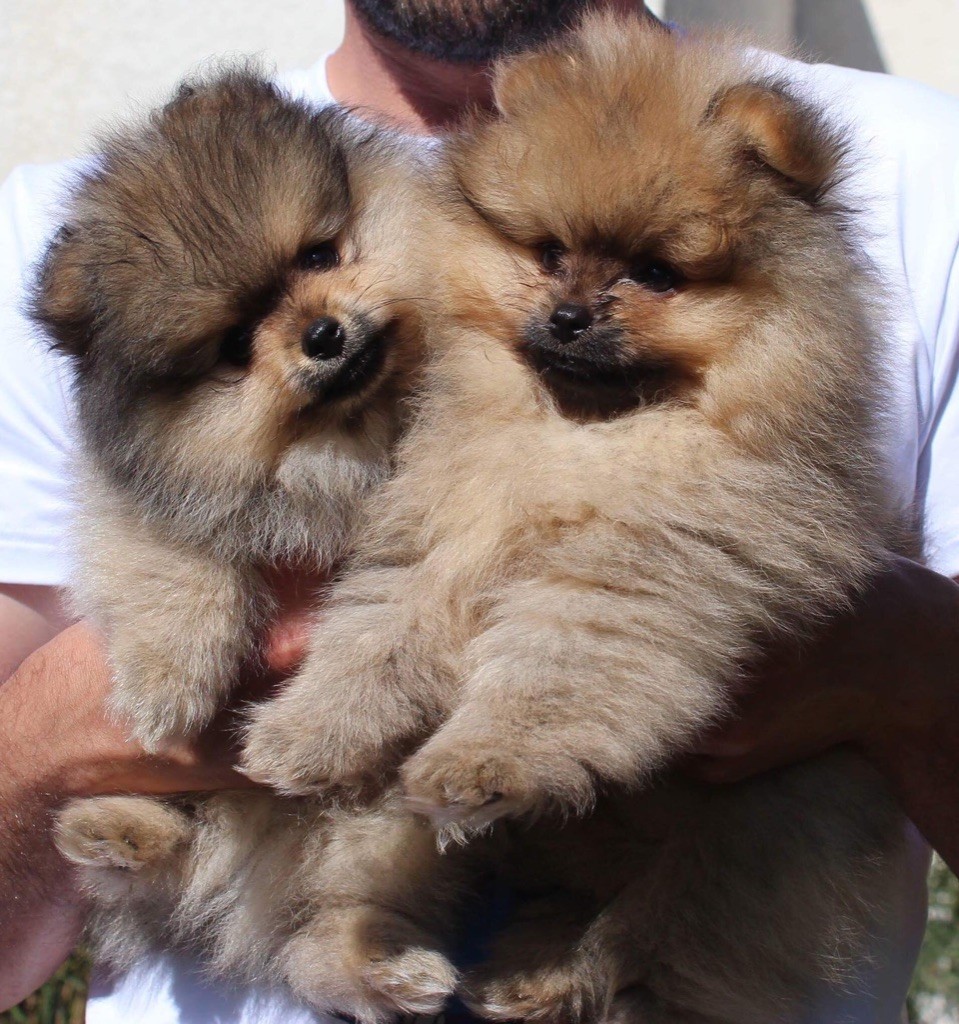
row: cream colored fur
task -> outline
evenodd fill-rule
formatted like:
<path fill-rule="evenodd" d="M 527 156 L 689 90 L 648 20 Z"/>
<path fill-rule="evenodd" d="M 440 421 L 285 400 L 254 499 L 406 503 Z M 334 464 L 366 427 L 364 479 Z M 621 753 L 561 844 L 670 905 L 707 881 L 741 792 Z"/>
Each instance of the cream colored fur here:
<path fill-rule="evenodd" d="M 60 815 L 58 846 L 79 867 L 94 901 L 91 928 L 100 956 L 117 967 L 129 966 L 153 950 L 171 948 L 193 951 L 213 978 L 272 986 L 284 984 L 320 1012 L 346 1013 L 366 1022 L 387 1021 L 397 1013 L 438 1013 L 459 979 L 447 957 L 461 890 L 475 872 L 476 850 L 440 857 L 431 828 L 398 805 L 396 796 L 377 801 L 363 811 L 326 809 L 313 800 L 279 800 L 270 794 L 224 793 L 181 802 L 119 796 L 73 801 Z"/>
<path fill-rule="evenodd" d="M 441 827 L 478 830 L 501 816 L 542 816 L 530 831 L 519 830 L 512 864 L 532 888 L 561 887 L 556 900 L 533 904 L 466 987 L 477 1010 L 491 1019 L 721 1022 L 755 1024 L 798 1019 L 821 981 L 853 984 L 871 932 L 880 929 L 900 850 L 901 823 L 878 778 L 839 755 L 717 793 L 660 775 L 725 708 L 740 665 L 767 643 L 808 636 L 904 544 L 903 515 L 885 482 L 878 410 L 884 402 L 875 284 L 830 188 L 844 166 L 839 134 L 732 43 L 671 34 L 644 21 L 594 17 L 568 39 L 496 69 L 497 112 L 475 117 L 448 148 L 455 184 L 478 215 L 445 265 L 445 316 L 418 418 L 400 446 L 397 474 L 383 491 L 300 675 L 273 703 L 253 709 L 244 760 L 252 774 L 288 793 L 361 794 L 401 777 L 411 805 Z M 558 302 L 590 306 L 595 328 L 578 347 L 576 377 L 532 358 L 562 360 L 548 323 Z M 677 284 L 660 290 L 659 279 L 675 270 Z M 594 814 L 559 828 L 565 814 Z"/>
<path fill-rule="evenodd" d="M 448 248 L 446 218 L 428 158 L 389 133 L 296 104 L 241 70 L 185 90 L 145 126 L 110 140 L 101 173 L 78 184 L 65 235 L 49 254 L 36 297 L 37 315 L 76 360 L 84 464 L 79 469 L 75 608 L 102 629 L 115 678 L 109 709 L 149 751 L 197 734 L 227 702 L 244 666 L 256 665 L 262 635 L 276 608 L 269 580 L 278 571 L 328 572 L 348 551 L 369 497 L 386 477 L 422 356 L 431 254 Z M 153 949 L 191 949 L 215 977 L 289 987 L 314 1006 L 372 1022 L 438 1010 L 458 980 L 445 955 L 459 886 L 474 853 L 441 858 L 431 830 L 386 795 L 359 809 L 335 810 L 312 800 L 284 800 L 268 793 L 238 792 L 179 799 L 109 796 L 72 801 L 59 815 L 57 841 L 92 901 L 90 936 L 101 958 L 127 966 Z M 360 389 L 328 402 L 319 364 L 304 348 L 303 330 L 321 316 L 335 316 L 346 331 L 346 355 L 386 331 L 382 365 Z M 249 307 L 257 311 L 246 361 L 217 352 L 232 321 Z M 339 261 L 317 270 L 302 262 L 302 249 L 332 239 Z"/>

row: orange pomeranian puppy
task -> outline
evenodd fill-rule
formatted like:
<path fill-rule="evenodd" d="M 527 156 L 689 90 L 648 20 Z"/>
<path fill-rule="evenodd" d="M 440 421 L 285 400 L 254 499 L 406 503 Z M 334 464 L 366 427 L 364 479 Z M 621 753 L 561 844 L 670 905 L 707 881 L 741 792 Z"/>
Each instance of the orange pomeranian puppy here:
<path fill-rule="evenodd" d="M 476 115 L 447 147 L 452 179 L 475 216 L 448 259 L 441 338 L 417 421 L 401 444 L 398 465 L 298 678 L 274 703 L 255 710 L 245 756 L 251 772 L 289 792 L 358 793 L 402 778 L 410 803 L 441 827 L 475 831 L 501 817 L 596 811 L 592 816 L 517 831 L 514 860 L 521 883 L 550 894 L 531 903 L 466 987 L 474 1007 L 493 1019 L 762 1023 L 794 1019 L 820 982 L 849 980 L 888 899 L 889 868 L 900 854 L 898 815 L 868 767 L 835 755 L 718 793 L 655 777 L 723 711 L 739 665 L 768 641 L 799 637 L 837 609 L 884 564 L 885 552 L 912 545 L 886 479 L 876 410 L 883 405 L 874 283 L 834 192 L 845 159 L 838 132 L 766 73 L 761 58 L 728 42 L 676 36 L 643 20 L 593 16 L 568 38 L 496 68 L 494 112 Z"/>

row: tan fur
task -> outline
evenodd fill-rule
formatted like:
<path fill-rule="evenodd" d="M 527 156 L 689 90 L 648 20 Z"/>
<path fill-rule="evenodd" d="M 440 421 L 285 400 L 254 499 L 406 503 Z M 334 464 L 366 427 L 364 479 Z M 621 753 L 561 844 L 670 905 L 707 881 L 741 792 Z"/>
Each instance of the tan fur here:
<path fill-rule="evenodd" d="M 77 184 L 66 225 L 44 261 L 33 313 L 75 363 L 83 464 L 78 483 L 80 565 L 76 583 L 78 609 L 105 628 L 122 681 L 113 702 L 145 745 L 196 732 L 219 707 L 267 612 L 258 571 L 267 566 L 299 564 L 320 572 L 347 551 L 364 497 L 384 478 L 421 352 L 423 297 L 430 274 L 408 254 L 433 247 L 437 221 L 416 213 L 434 200 L 429 170 L 408 145 L 331 110 L 315 113 L 281 98 L 273 87 L 239 70 L 210 85 L 187 86 L 143 128 L 107 140 L 99 165 Z M 338 360 L 319 361 L 306 354 L 302 340 L 306 326 L 323 316 L 336 318 L 346 334 L 344 362 L 381 334 L 382 365 L 362 387 L 327 400 L 324 393 Z M 302 265 L 302 252 L 319 243 L 335 247 L 339 265 L 318 270 Z M 224 347 L 238 330 L 249 338 L 246 360 L 232 363 Z M 184 627 L 194 614 L 206 622 L 191 648 Z M 143 683 L 122 679 L 152 663 Z"/>
<path fill-rule="evenodd" d="M 765 642 L 805 636 L 846 602 L 908 537 L 885 477 L 878 412 L 884 401 L 874 284 L 831 188 L 844 166 L 838 134 L 732 44 L 673 35 L 643 20 L 592 17 L 568 39 L 496 69 L 497 112 L 477 115 L 448 148 L 455 186 L 477 214 L 446 264 L 445 314 L 418 418 L 400 446 L 399 471 L 384 491 L 300 675 L 273 703 L 253 710 L 245 756 L 250 772 L 289 793 L 361 794 L 401 776 L 411 803 L 440 826 L 478 829 L 503 816 L 597 811 L 587 820 L 520 832 L 514 866 L 530 865 L 539 888 L 560 885 L 557 903 L 508 934 L 489 971 L 468 982 L 474 1005 L 492 1019 L 728 1022 L 762 1024 L 799 1015 L 818 982 L 853 978 L 871 930 L 878 928 L 900 846 L 898 814 L 872 773 L 836 757 L 715 794 L 675 781 L 650 797 L 641 791 L 724 710 L 738 666 Z M 563 339 L 550 325 L 564 303 L 589 311 L 589 326 Z"/>
<path fill-rule="evenodd" d="M 284 98 L 270 84 L 241 69 L 185 88 L 144 126 L 108 139 L 99 167 L 77 185 L 64 232 L 47 257 L 34 301 L 35 315 L 74 360 L 83 452 L 78 481 L 76 608 L 103 629 L 115 678 L 109 708 L 149 750 L 197 733 L 226 702 L 244 664 L 256 661 L 261 633 L 274 609 L 269 580 L 286 569 L 329 570 L 346 554 L 370 494 L 385 479 L 422 355 L 431 255 L 446 250 L 446 222 L 429 163 L 408 143 L 332 110 L 318 113 Z M 315 1006 L 372 1021 L 439 1008 L 458 980 L 446 954 L 456 893 L 473 853 L 440 858 L 431 829 L 387 796 L 361 809 L 342 811 L 257 793 L 226 793 L 186 801 L 114 796 L 74 801 L 59 815 L 58 846 L 77 867 L 93 906 L 90 934 L 102 958 L 129 965 L 151 949 L 173 946 L 194 950 L 217 977 L 288 985 Z M 305 332 L 322 317 L 334 317 L 344 331 L 340 355 L 311 355 Z M 316 246 L 335 246 L 339 261 L 316 269 L 302 255 Z"/>
<path fill-rule="evenodd" d="M 61 852 L 78 866 L 88 894 L 94 898 L 90 931 L 99 956 L 116 966 L 129 966 L 152 950 L 174 948 L 190 950 L 213 978 L 274 986 L 284 984 L 320 1011 L 348 1013 L 365 1022 L 389 1021 L 397 1012 L 437 1013 L 459 980 L 447 956 L 461 890 L 474 874 L 479 850 L 460 850 L 440 857 L 432 829 L 388 796 L 361 811 L 326 809 L 313 800 L 280 800 L 268 793 L 221 793 L 178 804 L 141 797 L 101 797 L 74 801 L 61 813 L 57 841 Z"/>

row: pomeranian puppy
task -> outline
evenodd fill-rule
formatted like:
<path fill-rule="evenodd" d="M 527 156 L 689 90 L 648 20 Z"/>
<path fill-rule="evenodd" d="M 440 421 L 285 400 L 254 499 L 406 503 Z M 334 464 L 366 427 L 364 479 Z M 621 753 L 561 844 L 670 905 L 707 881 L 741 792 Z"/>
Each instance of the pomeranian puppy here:
<path fill-rule="evenodd" d="M 71 212 L 42 269 L 34 314 L 74 362 L 83 465 L 76 604 L 107 633 L 116 679 L 111 706 L 148 750 L 171 738 L 192 736 L 222 707 L 272 608 L 262 572 L 280 565 L 323 570 L 347 550 L 363 499 L 386 474 L 399 422 L 398 403 L 419 357 L 418 265 L 405 256 L 420 230 L 405 210 L 422 202 L 408 159 L 389 138 L 352 124 L 332 108 L 315 113 L 286 101 L 269 85 L 240 70 L 210 85 L 186 86 L 143 130 L 108 140 L 100 163 L 77 187 Z"/>
<path fill-rule="evenodd" d="M 326 571 L 347 551 L 366 498 L 387 474 L 407 395 L 422 358 L 425 253 L 445 249 L 430 168 L 406 142 L 336 111 L 296 104 L 250 70 L 240 69 L 182 88 L 143 128 L 108 139 L 101 161 L 75 186 L 65 226 L 45 259 L 34 299 L 34 315 L 74 362 L 82 455 L 76 608 L 103 628 L 115 677 L 110 708 L 148 749 L 198 732 L 224 704 L 274 609 L 268 575 L 282 569 Z M 155 945 L 194 943 L 209 955 L 213 972 L 273 982 L 285 979 L 317 1006 L 367 1018 L 437 1009 L 453 986 L 453 974 L 435 941 L 453 859 L 439 861 L 431 831 L 386 797 L 361 812 L 336 812 L 260 794 L 222 794 L 191 802 L 118 796 L 75 801 L 59 817 L 59 847 L 78 866 L 97 907 L 93 932 L 101 953 L 125 964 Z M 405 860 L 403 879 L 380 871 L 383 857 Z"/>
<path fill-rule="evenodd" d="M 476 114 L 447 147 L 454 182 L 477 218 L 446 261 L 445 325 L 417 420 L 399 447 L 398 472 L 384 490 L 300 674 L 275 701 L 254 710 L 244 755 L 250 773 L 290 793 L 351 793 L 402 778 L 409 801 L 441 827 L 475 830 L 503 816 L 585 812 L 607 791 L 593 817 L 520 833 L 513 865 L 539 893 L 560 887 L 520 916 L 466 987 L 477 1011 L 494 1019 L 765 1023 L 793 1019 L 819 982 L 849 979 L 888 898 L 891 866 L 900 854 L 900 820 L 867 766 L 834 756 L 717 794 L 682 782 L 650 782 L 723 711 L 738 667 L 765 643 L 799 637 L 843 605 L 909 537 L 886 477 L 878 412 L 884 403 L 874 284 L 834 190 L 844 168 L 841 134 L 767 73 L 759 56 L 727 41 L 679 36 L 640 18 L 591 16 L 568 39 L 502 63 L 495 71 L 495 111 Z"/>

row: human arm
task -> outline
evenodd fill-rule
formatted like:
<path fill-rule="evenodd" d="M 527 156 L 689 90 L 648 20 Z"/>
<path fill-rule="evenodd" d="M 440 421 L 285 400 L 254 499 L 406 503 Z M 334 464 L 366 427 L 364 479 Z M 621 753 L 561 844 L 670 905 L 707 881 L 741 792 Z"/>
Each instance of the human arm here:
<path fill-rule="evenodd" d="M 959 869 L 959 583 L 903 558 L 898 558 L 849 611 L 835 619 L 821 637 L 799 650 L 780 651 L 752 670 L 746 679 L 733 716 L 702 741 L 690 771 L 717 784 L 732 782 L 817 754 L 841 743 L 857 746 L 883 773 L 910 818 L 954 871 Z"/>
<path fill-rule="evenodd" d="M 73 877 L 53 847 L 50 831 L 52 813 L 66 798 L 114 792 L 162 793 L 244 786 L 248 781 L 232 770 L 232 718 L 225 714 L 199 744 L 169 747 L 161 755 L 149 756 L 103 713 L 103 700 L 111 683 L 99 635 L 84 622 L 57 633 L 58 618 L 47 619 L 38 609 L 52 606 L 52 593 L 43 588 L 30 588 L 36 599 L 31 606 L 9 595 L 25 596 L 19 588 L 8 588 L 0 605 L 0 659 L 14 664 L 18 644 L 25 659 L 0 688 L 0 1008 L 15 1004 L 49 976 L 75 943 L 82 919 Z M 304 585 L 288 588 L 284 614 L 271 632 L 265 651 L 273 675 L 285 674 L 298 660 L 302 649 L 312 588 Z M 24 649 L 32 636 L 43 644 L 31 653 Z"/>

